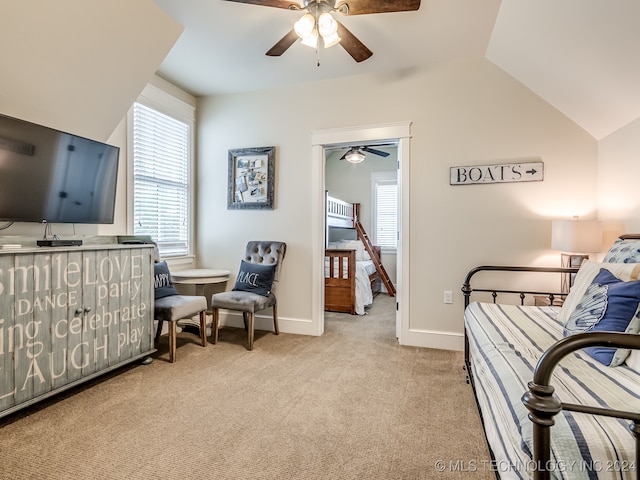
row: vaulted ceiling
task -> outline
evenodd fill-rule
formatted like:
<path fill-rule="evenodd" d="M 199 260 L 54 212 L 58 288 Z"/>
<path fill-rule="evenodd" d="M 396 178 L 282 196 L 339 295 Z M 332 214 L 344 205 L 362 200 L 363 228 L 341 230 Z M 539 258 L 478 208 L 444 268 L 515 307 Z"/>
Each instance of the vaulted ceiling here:
<path fill-rule="evenodd" d="M 419 11 L 350 16 L 337 16 L 339 20 L 373 52 L 373 57 L 358 64 L 339 46 L 317 52 L 297 42 L 280 57 L 268 57 L 264 53 L 289 31 L 301 12 L 220 0 L 153 0 L 184 27 L 184 31 L 157 71 L 160 75 L 197 96 L 249 91 L 347 76 L 424 68 L 464 58 L 483 56 L 510 74 L 599 139 L 640 117 L 640 1 L 631 0 L 422 0 Z"/>

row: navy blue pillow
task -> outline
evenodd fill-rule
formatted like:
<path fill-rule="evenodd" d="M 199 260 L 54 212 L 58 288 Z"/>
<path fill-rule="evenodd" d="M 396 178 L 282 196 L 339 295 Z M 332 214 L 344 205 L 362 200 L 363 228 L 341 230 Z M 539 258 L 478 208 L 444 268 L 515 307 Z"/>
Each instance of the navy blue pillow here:
<path fill-rule="evenodd" d="M 233 291 L 243 291 L 253 293 L 267 297 L 270 293 L 275 272 L 276 264 L 267 265 L 250 263 L 242 260 L 240 268 Z"/>
<path fill-rule="evenodd" d="M 640 281 L 622 281 L 606 269 L 601 269 L 587 289 L 583 297 L 569 318 L 564 329 L 564 335 L 593 331 L 626 332 L 635 316 L 640 302 Z M 617 349 L 609 347 L 587 347 L 585 352 L 603 364 L 609 366 L 616 366 L 619 362 L 614 360 Z"/>
<path fill-rule="evenodd" d="M 178 294 L 172 282 L 168 266 L 165 260 L 154 264 L 154 298 L 157 299 Z"/>

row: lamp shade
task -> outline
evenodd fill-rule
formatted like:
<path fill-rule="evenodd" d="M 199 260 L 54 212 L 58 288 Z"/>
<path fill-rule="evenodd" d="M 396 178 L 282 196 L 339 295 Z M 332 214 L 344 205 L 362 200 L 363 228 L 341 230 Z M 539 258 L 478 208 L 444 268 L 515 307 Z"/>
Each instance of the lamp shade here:
<path fill-rule="evenodd" d="M 582 220 L 552 220 L 552 233 L 551 248 L 560 251 L 568 253 L 596 253 L 601 251 L 602 247 L 602 230 L 600 221 Z"/>
<path fill-rule="evenodd" d="M 294 25 L 294 29 L 296 33 L 299 37 L 303 39 L 311 35 L 315 27 L 315 19 L 312 15 L 307 13 L 300 18 Z"/>

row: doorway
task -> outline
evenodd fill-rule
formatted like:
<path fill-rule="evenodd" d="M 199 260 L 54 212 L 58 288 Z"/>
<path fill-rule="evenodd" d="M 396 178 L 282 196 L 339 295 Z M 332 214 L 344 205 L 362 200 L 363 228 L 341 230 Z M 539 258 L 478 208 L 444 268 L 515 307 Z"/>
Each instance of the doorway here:
<path fill-rule="evenodd" d="M 385 318 L 395 321 L 395 291 L 397 263 L 397 177 L 398 163 L 396 142 L 374 143 L 367 142 L 363 145 L 337 145 L 325 146 L 325 186 L 328 196 L 359 205 L 358 216 L 364 235 L 368 237 L 372 245 L 380 248 L 379 255 L 383 271 L 379 273 L 380 280 L 371 284 L 371 290 L 364 275 L 376 273 L 376 262 L 361 263 L 369 258 L 356 230 L 353 225 L 345 225 L 353 228 L 346 228 L 327 226 L 326 237 L 329 248 L 343 248 L 347 246 L 355 246 L 359 249 L 356 258 L 359 262 L 354 270 L 357 277 L 364 277 L 355 281 L 355 314 L 360 315 L 381 310 L 373 305 L 384 305 Z M 335 280 L 329 291 L 325 290 L 325 294 L 330 296 L 324 300 L 335 306 L 331 310 L 344 312 L 348 307 L 350 296 L 345 294 L 344 286 L 335 287 Z M 391 298 L 384 295 L 374 295 L 379 291 L 388 293 L 387 288 L 391 288 Z M 388 278 L 391 282 L 382 279 L 384 273 L 388 274 Z M 342 225 L 342 221 L 334 220 L 333 225 L 337 222 Z M 325 322 L 328 315 L 325 311 Z"/>
<path fill-rule="evenodd" d="M 313 176 L 316 180 L 312 182 L 313 198 L 312 204 L 313 228 L 313 273 L 312 318 L 317 327 L 317 335 L 324 333 L 324 260 L 325 214 L 324 196 L 325 188 L 325 150 L 335 145 L 389 143 L 397 144 L 398 172 L 398 236 L 396 286 L 396 336 L 401 345 L 409 330 L 408 308 L 409 304 L 408 277 L 409 273 L 408 256 L 402 253 L 408 251 L 409 241 L 407 220 L 409 216 L 409 170 L 410 122 L 401 123 L 347 128 L 312 132 L 312 142 Z"/>

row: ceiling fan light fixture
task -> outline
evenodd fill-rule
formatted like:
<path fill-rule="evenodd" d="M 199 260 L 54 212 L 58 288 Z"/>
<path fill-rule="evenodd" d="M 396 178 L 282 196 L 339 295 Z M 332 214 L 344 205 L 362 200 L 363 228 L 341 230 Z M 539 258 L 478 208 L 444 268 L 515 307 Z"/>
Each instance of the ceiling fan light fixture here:
<path fill-rule="evenodd" d="M 316 29 L 314 28 L 310 34 L 305 37 L 301 39 L 301 43 L 312 48 L 317 48 L 318 42 L 318 33 Z"/>
<path fill-rule="evenodd" d="M 352 147 L 352 149 L 348 151 L 345 155 L 345 159 L 349 162 L 354 164 L 363 162 L 365 159 L 365 154 L 361 151 L 358 149 L 353 149 Z"/>
<path fill-rule="evenodd" d="M 325 48 L 329 48 L 339 43 L 341 39 L 336 32 L 331 35 L 326 36 L 324 35 L 322 36 L 324 45 Z"/>
<path fill-rule="evenodd" d="M 320 15 L 318 19 L 318 31 L 323 37 L 332 35 L 337 32 L 338 26 L 336 21 L 329 13 L 325 12 Z"/>
<path fill-rule="evenodd" d="M 297 35 L 303 40 L 312 34 L 315 29 L 315 19 L 312 14 L 307 13 L 300 18 L 294 25 L 294 29 Z"/>
<path fill-rule="evenodd" d="M 320 15 L 317 22 L 318 26 L 318 30 L 323 39 L 324 47 L 329 48 L 335 45 L 340 42 L 340 38 L 337 33 L 338 25 L 336 21 L 329 13 L 325 12 Z"/>

